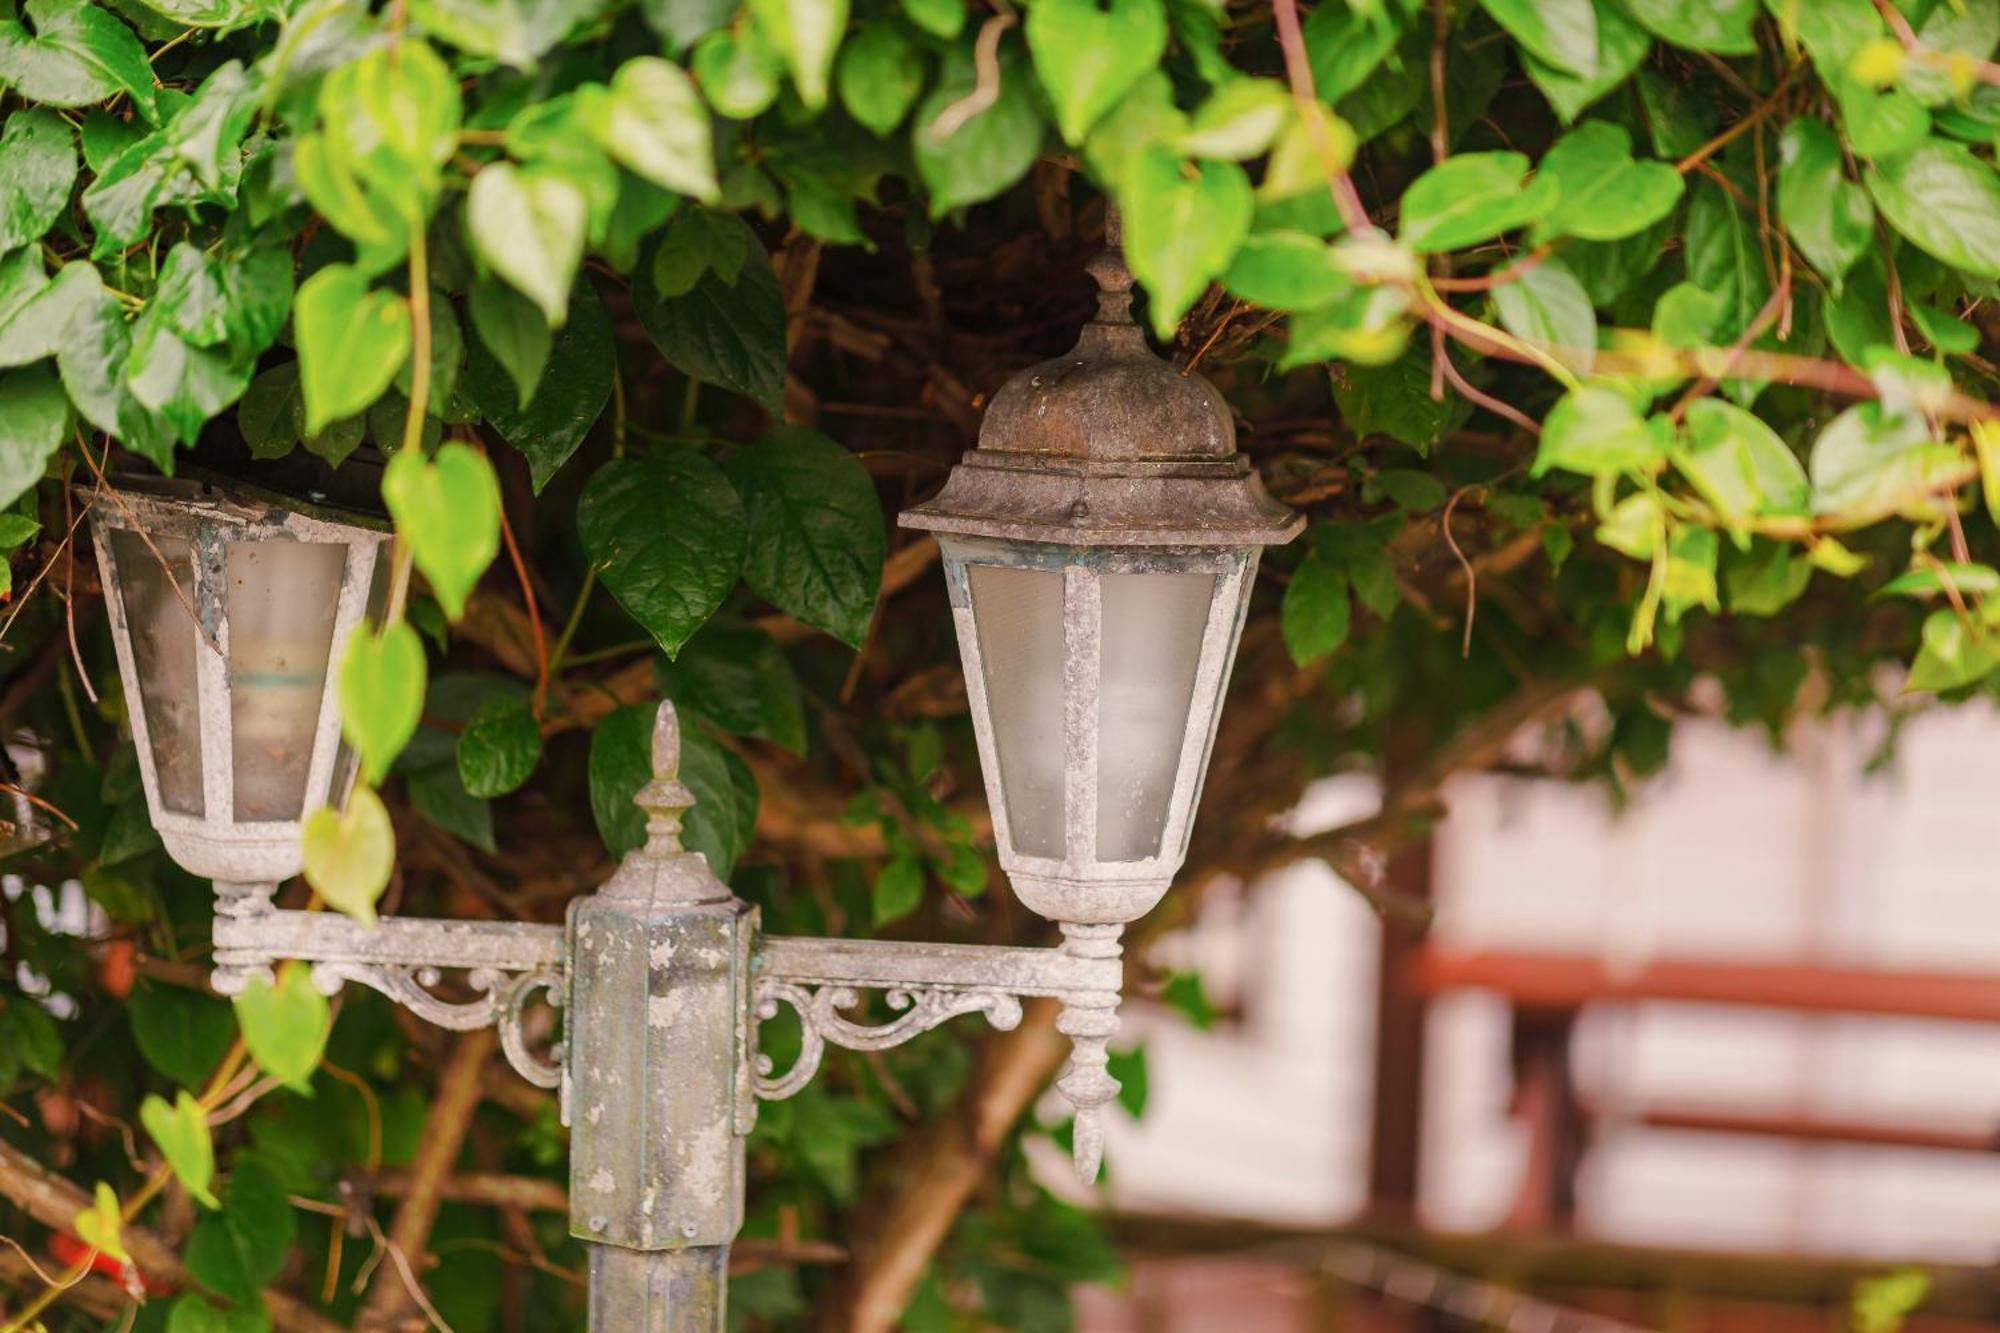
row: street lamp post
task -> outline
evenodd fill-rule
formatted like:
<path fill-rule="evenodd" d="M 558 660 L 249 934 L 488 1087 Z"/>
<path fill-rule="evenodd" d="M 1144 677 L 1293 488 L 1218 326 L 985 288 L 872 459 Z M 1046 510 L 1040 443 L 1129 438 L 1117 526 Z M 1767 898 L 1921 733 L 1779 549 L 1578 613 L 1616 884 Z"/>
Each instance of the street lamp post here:
<path fill-rule="evenodd" d="M 1026 996 L 1057 998 L 1074 1053 L 1057 1086 L 1077 1109 L 1077 1169 L 1093 1180 L 1102 1155 L 1101 1107 L 1118 1091 L 1105 1066 L 1122 984 L 1121 929 L 1156 904 L 1181 864 L 1261 546 L 1290 540 L 1301 521 L 1263 492 L 1216 390 L 1155 357 L 1129 316 L 1131 278 L 1115 251 L 1093 261 L 1101 309 L 1070 354 L 1021 373 L 995 396 L 979 439 L 938 496 L 901 522 L 938 533 L 1001 862 L 1023 904 L 1061 926 L 1060 947 L 1020 948 L 771 936 L 679 835 L 693 796 L 678 779 L 679 729 L 671 703 L 660 705 L 653 739 L 653 779 L 634 798 L 648 816 L 647 839 L 598 890 L 571 903 L 565 926 L 385 918 L 373 925 L 273 906 L 275 885 L 302 869 L 297 824 L 307 810 L 344 801 L 355 767 L 339 741 L 336 678 L 341 647 L 380 594 L 384 530 L 367 522 L 183 482 L 124 487 L 93 508 L 93 526 L 150 812 L 176 862 L 217 884 L 214 987 L 229 994 L 283 960 L 304 960 L 322 991 L 361 982 L 449 1029 L 497 1025 L 509 1063 L 532 1083 L 557 1089 L 571 1137 L 571 1231 L 589 1244 L 591 1329 L 603 1333 L 704 1333 L 724 1327 L 727 1253 L 743 1218 L 744 1146 L 759 1100 L 790 1097 L 814 1077 L 827 1045 L 882 1050 L 965 1013 L 1012 1028 Z M 784 1005 L 801 1020 L 801 1054 L 782 1072 L 757 1053 L 757 1026 Z M 539 992 L 566 1011 L 564 1043 L 547 1057 L 528 1047 L 522 1009 Z M 855 1016 L 865 991 L 882 991 L 895 1017 L 879 1024 Z M 476 999 L 452 1001 L 436 992 L 444 970 L 462 971 Z"/>

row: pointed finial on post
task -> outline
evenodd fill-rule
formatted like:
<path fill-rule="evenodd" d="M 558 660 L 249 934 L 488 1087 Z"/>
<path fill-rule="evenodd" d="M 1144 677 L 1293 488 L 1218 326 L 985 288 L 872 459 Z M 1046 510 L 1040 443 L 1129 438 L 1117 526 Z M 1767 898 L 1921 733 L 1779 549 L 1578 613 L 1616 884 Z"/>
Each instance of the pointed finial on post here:
<path fill-rule="evenodd" d="M 674 704 L 670 700 L 661 702 L 656 713 L 652 736 L 652 779 L 636 793 L 633 802 L 648 813 L 646 853 L 654 855 L 675 855 L 684 850 L 680 837 L 683 814 L 696 803 L 695 795 L 678 780 L 681 747 L 679 722 Z"/>

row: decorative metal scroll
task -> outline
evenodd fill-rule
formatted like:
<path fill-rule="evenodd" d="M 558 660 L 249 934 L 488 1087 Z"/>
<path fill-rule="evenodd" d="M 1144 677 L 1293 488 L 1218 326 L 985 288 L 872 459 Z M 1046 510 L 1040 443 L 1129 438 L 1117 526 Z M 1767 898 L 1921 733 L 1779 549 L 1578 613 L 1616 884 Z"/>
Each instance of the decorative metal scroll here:
<path fill-rule="evenodd" d="M 459 1002 L 434 993 L 443 977 L 440 965 L 398 965 L 341 960 L 314 961 L 310 976 L 321 993 L 334 995 L 347 980 L 368 986 L 439 1027 L 461 1032 L 496 1024 L 503 1052 L 511 1066 L 527 1081 L 543 1088 L 556 1088 L 563 1074 L 559 1047 L 546 1058 L 529 1048 L 524 1028 L 525 1007 L 537 991 L 544 992 L 550 1004 L 561 1005 L 566 987 L 560 968 L 516 972 L 488 965 L 465 970 L 465 984 L 477 997 Z"/>
<path fill-rule="evenodd" d="M 894 1047 L 953 1018 L 983 1012 L 994 1029 L 1009 1030 L 1020 1024 L 1022 1009 L 1019 997 L 1001 990 L 903 984 L 879 986 L 897 1017 L 880 1025 L 858 1022 L 839 1012 L 859 1006 L 866 983 L 812 985 L 768 977 L 757 981 L 753 1000 L 756 1020 L 774 1019 L 781 1003 L 790 1005 L 801 1019 L 802 1043 L 798 1058 L 782 1075 L 774 1075 L 771 1057 L 759 1054 L 756 1061 L 756 1093 L 766 1100 L 788 1099 L 808 1084 L 817 1072 L 828 1043 L 855 1050 L 880 1050 Z"/>

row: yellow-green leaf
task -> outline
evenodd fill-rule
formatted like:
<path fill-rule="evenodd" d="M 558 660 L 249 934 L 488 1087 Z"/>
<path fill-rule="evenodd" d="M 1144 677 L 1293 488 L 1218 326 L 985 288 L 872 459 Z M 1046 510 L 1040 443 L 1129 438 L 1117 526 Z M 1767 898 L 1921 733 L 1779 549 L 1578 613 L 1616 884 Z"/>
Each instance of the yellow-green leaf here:
<path fill-rule="evenodd" d="M 368 925 L 376 920 L 374 906 L 387 887 L 394 865 L 394 830 L 385 806 L 371 787 L 356 786 L 342 812 L 324 806 L 306 818 L 302 830 L 304 874 L 309 884 L 329 905 Z"/>
<path fill-rule="evenodd" d="M 203 1108 L 189 1092 L 180 1090 L 171 1106 L 157 1094 L 149 1095 L 142 1104 L 140 1112 L 141 1123 L 160 1149 L 169 1166 L 190 1194 L 210 1209 L 220 1206 L 211 1189 L 215 1167 L 212 1141 Z"/>
<path fill-rule="evenodd" d="M 392 457 L 383 475 L 382 493 L 401 537 L 408 542 L 417 567 L 424 573 L 448 616 L 455 621 L 463 614 L 467 597 L 500 549 L 500 489 L 490 461 L 475 448 L 455 441 L 442 445 L 432 460 L 406 450 Z"/>

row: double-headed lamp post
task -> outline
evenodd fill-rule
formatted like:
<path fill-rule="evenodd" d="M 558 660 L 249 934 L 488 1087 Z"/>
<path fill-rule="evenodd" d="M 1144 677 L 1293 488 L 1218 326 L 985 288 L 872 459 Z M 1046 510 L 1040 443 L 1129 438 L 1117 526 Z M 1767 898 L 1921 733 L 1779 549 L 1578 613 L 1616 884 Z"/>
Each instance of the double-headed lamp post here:
<path fill-rule="evenodd" d="M 126 483 L 92 508 L 93 528 L 150 814 L 177 863 L 217 883 L 214 987 L 229 994 L 283 960 L 303 960 L 324 992 L 359 981 L 451 1029 L 497 1024 L 508 1060 L 530 1082 L 557 1089 L 571 1137 L 571 1229 L 590 1249 L 591 1329 L 600 1333 L 707 1333 L 724 1327 L 727 1253 L 743 1217 L 744 1145 L 760 1100 L 792 1096 L 814 1076 L 827 1045 L 882 1050 L 963 1013 L 1011 1028 L 1026 997 L 1055 997 L 1074 1052 L 1057 1085 L 1076 1108 L 1076 1166 L 1092 1180 L 1102 1156 L 1101 1110 L 1118 1089 L 1105 1067 L 1122 981 L 1120 932 L 1159 901 L 1182 862 L 1261 547 L 1290 540 L 1301 520 L 1265 494 L 1213 386 L 1155 357 L 1129 315 L 1131 278 L 1115 250 L 1093 261 L 1101 308 L 1070 353 L 1020 373 L 994 397 L 979 438 L 936 499 L 901 516 L 902 525 L 938 533 L 1001 862 L 1023 904 L 1061 926 L 1060 947 L 1019 948 L 772 936 L 679 836 L 694 797 L 678 779 L 679 728 L 671 703 L 657 713 L 652 780 L 635 798 L 648 815 L 648 838 L 597 891 L 571 902 L 565 926 L 384 918 L 374 925 L 273 906 L 276 884 L 300 872 L 299 820 L 314 807 L 344 801 L 355 767 L 341 741 L 335 680 L 346 639 L 380 601 L 386 530 L 366 520 L 191 482 Z M 786 1004 L 802 1021 L 801 1055 L 783 1072 L 757 1053 L 757 1026 Z M 523 1038 L 522 1008 L 539 991 L 566 1011 L 563 1043 L 545 1058 Z M 883 991 L 893 1019 L 869 1024 L 857 1009 L 866 990 Z M 462 972 L 471 1001 L 438 994 L 444 971 Z"/>

